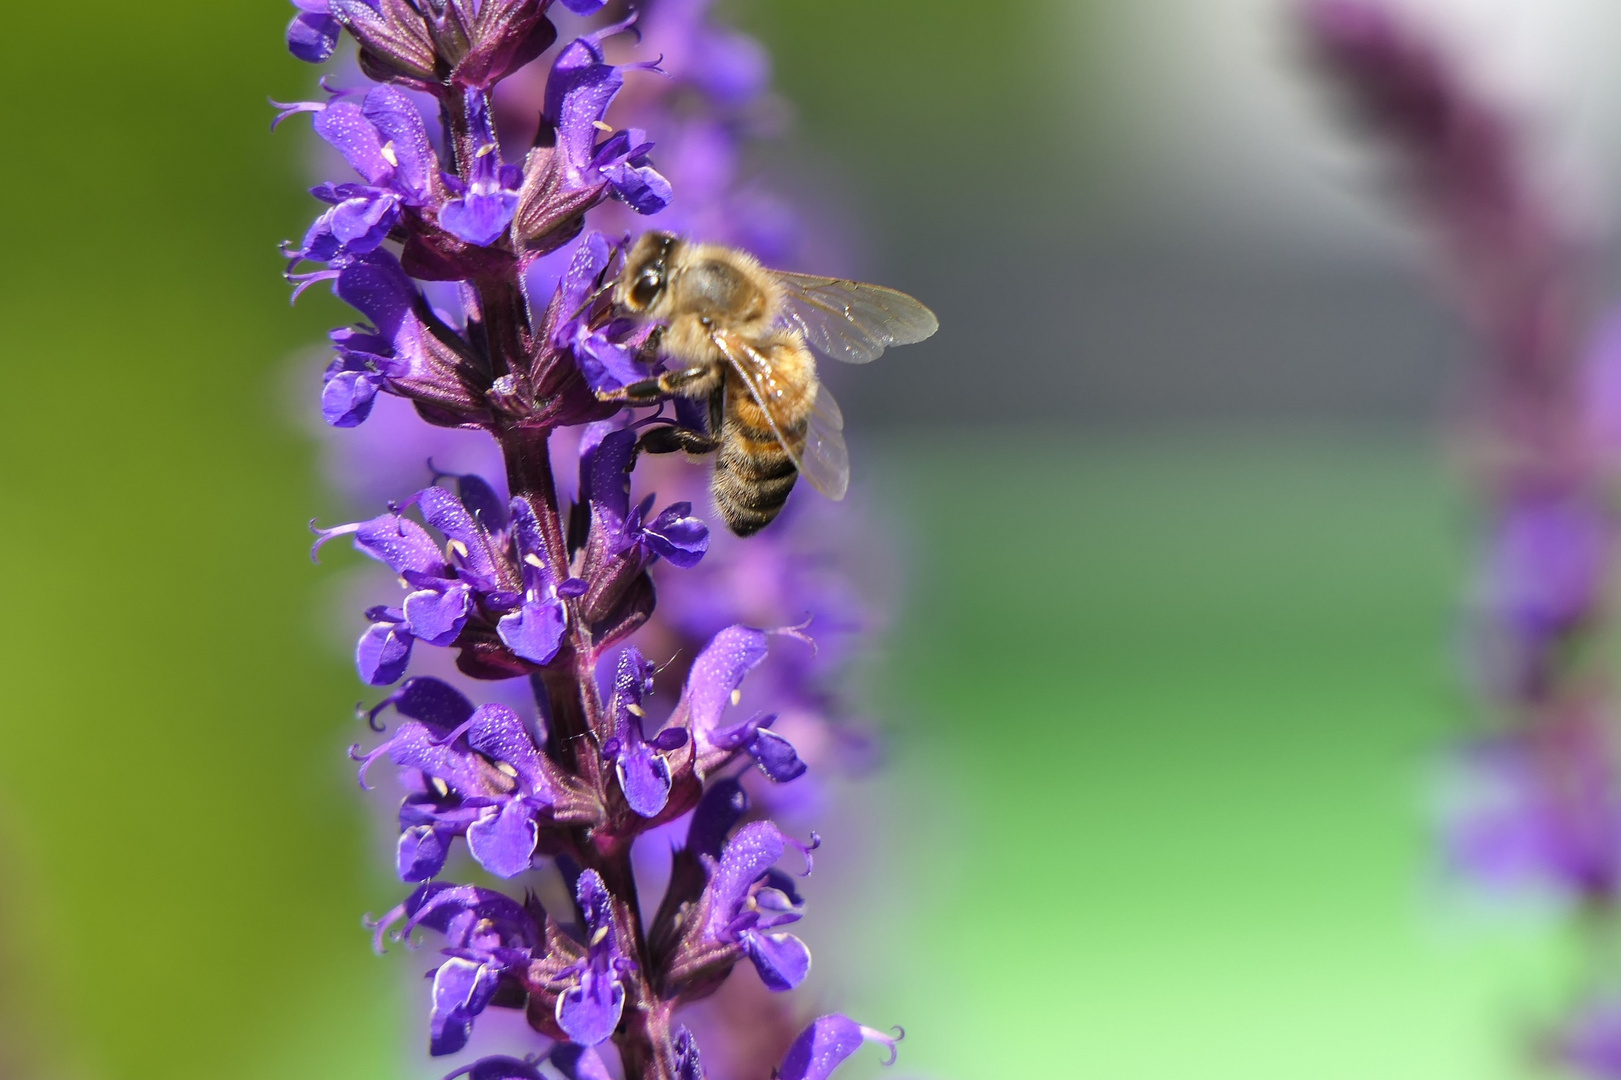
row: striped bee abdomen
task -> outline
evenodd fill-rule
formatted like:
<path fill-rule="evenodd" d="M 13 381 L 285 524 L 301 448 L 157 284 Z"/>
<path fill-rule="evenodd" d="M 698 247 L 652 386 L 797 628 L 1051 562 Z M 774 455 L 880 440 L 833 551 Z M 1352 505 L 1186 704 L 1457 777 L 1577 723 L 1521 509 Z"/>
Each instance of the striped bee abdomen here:
<path fill-rule="evenodd" d="M 763 528 L 778 516 L 796 482 L 798 474 L 791 456 L 770 430 L 760 431 L 734 414 L 723 423 L 721 445 L 716 456 L 712 481 L 712 493 L 718 512 L 735 535 L 749 536 Z M 797 451 L 804 443 L 806 423 L 801 421 L 783 431 L 783 436 Z"/>

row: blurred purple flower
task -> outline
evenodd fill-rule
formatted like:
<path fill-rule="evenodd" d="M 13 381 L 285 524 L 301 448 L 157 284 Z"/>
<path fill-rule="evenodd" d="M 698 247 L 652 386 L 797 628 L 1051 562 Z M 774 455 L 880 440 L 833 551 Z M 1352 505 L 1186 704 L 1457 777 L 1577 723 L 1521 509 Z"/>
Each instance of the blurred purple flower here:
<path fill-rule="evenodd" d="M 1621 1077 L 1621 998 L 1612 994 L 1597 997 L 1583 1005 L 1553 1039 L 1553 1057 L 1562 1065 L 1583 1076 L 1599 1080 L 1614 1080 Z"/>
<path fill-rule="evenodd" d="M 1491 887 L 1538 888 L 1579 902 L 1584 917 L 1613 919 L 1621 866 L 1621 801 L 1615 747 L 1606 727 L 1615 701 L 1585 667 L 1610 633 L 1608 594 L 1615 578 L 1615 518 L 1608 487 L 1621 411 L 1613 326 L 1603 330 L 1584 351 L 1590 240 L 1574 233 L 1533 181 L 1532 158 L 1515 123 L 1462 78 L 1451 58 L 1392 8 L 1365 0 L 1307 0 L 1302 19 L 1312 53 L 1370 134 L 1385 144 L 1414 207 L 1437 243 L 1454 300 L 1482 338 L 1482 390 L 1468 419 L 1468 446 L 1490 503 L 1470 644 L 1485 704 L 1504 730 L 1466 745 L 1459 755 L 1465 798 L 1446 828 L 1447 853 L 1456 868 Z M 1621 1075 L 1614 1004 L 1602 1004 L 1576 1018 L 1558 1038 L 1558 1058 L 1590 1076 Z"/>
<path fill-rule="evenodd" d="M 1466 748 L 1461 755 L 1463 804 L 1449 824 L 1447 846 L 1454 865 L 1473 879 L 1495 888 L 1540 889 L 1579 899 L 1600 899 L 1612 896 L 1621 880 L 1621 788 L 1609 763 L 1608 741 L 1592 724 L 1574 723 L 1480 741 Z"/>

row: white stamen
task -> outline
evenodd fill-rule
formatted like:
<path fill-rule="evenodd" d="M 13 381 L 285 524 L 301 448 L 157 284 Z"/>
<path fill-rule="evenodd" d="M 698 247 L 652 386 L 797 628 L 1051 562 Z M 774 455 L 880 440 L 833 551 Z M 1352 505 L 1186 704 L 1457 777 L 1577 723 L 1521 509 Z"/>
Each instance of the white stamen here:
<path fill-rule="evenodd" d="M 497 146 L 494 142 L 483 146 L 478 149 L 475 154 L 475 158 L 480 158 L 486 156 L 491 153 L 496 151 Z"/>
<path fill-rule="evenodd" d="M 545 570 L 545 565 L 539 556 L 533 553 L 525 554 L 524 562 L 538 569 Z"/>
<path fill-rule="evenodd" d="M 518 778 L 518 771 L 510 764 L 503 761 L 495 762 L 498 771 L 511 778 Z"/>
<path fill-rule="evenodd" d="M 438 796 L 442 798 L 447 796 L 449 792 L 448 786 L 441 778 L 435 777 L 431 779 L 431 785 Z"/>
<path fill-rule="evenodd" d="M 740 689 L 734 689 L 731 693 L 730 698 L 731 703 L 734 707 L 740 703 L 742 696 Z"/>
<path fill-rule="evenodd" d="M 394 148 L 394 142 L 391 140 L 381 147 L 380 152 L 381 156 L 393 167 L 399 167 L 399 161 Z"/>
<path fill-rule="evenodd" d="M 601 120 L 593 121 L 593 125 L 596 129 L 610 134 L 615 131 L 613 126 Z"/>
<path fill-rule="evenodd" d="M 593 934 L 590 943 L 593 946 L 599 944 L 605 939 L 608 934 L 610 929 L 609 925 L 604 924 Z"/>
<path fill-rule="evenodd" d="M 468 549 L 461 541 L 452 539 L 449 543 L 448 547 L 455 554 L 463 558 L 468 557 Z"/>
<path fill-rule="evenodd" d="M 628 712 L 639 718 L 646 716 L 645 710 L 639 704 L 631 703 L 626 706 Z"/>

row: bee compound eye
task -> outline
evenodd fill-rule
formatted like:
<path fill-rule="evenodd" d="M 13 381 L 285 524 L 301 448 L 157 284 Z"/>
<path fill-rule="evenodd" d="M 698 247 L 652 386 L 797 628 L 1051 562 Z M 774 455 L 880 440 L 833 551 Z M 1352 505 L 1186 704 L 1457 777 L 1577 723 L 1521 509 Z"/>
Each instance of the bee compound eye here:
<path fill-rule="evenodd" d="M 646 308 L 655 300 L 663 285 L 663 276 L 656 272 L 646 272 L 639 276 L 632 287 L 630 297 L 633 303 L 640 308 Z"/>

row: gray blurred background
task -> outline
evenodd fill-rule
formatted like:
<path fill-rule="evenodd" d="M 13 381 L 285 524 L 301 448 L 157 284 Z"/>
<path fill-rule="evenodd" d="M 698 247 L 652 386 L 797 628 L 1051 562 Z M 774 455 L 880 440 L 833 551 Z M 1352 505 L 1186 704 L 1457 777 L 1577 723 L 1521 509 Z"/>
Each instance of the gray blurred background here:
<path fill-rule="evenodd" d="M 790 1 L 736 6 L 741 20 L 772 44 L 784 94 L 797 104 L 812 150 L 839 162 L 865 223 L 865 273 L 913 291 L 947 314 L 948 333 L 860 373 L 855 408 L 868 424 L 1040 418 L 1091 427 L 1238 420 L 1405 422 L 1433 415 L 1454 385 L 1467 346 L 1454 320 L 1425 286 L 1418 245 L 1390 209 L 1383 178 L 1303 68 L 1282 0 L 1060 0 L 1014 5 L 939 4 L 926 22 L 913 5 Z M 1615 204 L 1621 76 L 1612 56 L 1621 35 L 1621 8 L 1604 0 L 1407 0 L 1406 5 L 1468 59 L 1478 80 L 1528 124 L 1551 197 L 1585 228 L 1608 229 L 1602 208 Z"/>

